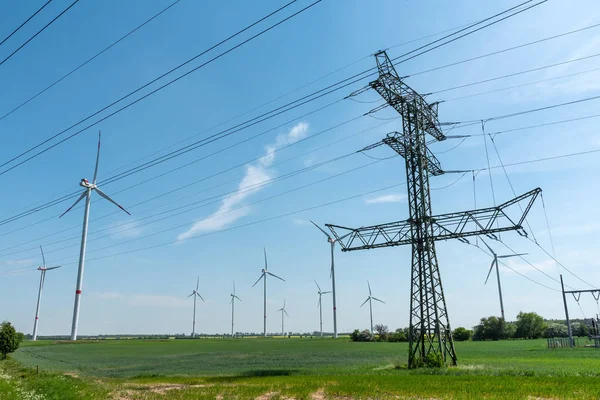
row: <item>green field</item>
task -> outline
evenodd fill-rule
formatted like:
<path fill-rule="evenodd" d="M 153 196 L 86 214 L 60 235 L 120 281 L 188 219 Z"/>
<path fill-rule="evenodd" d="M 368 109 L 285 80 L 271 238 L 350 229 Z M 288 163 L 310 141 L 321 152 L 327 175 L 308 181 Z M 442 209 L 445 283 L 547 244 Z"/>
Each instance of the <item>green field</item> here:
<path fill-rule="evenodd" d="M 319 339 L 201 339 L 197 340 L 167 340 L 163 341 L 121 340 L 70 343 L 44 342 L 26 342 L 13 356 L 13 361 L 0 363 L 3 372 L 0 376 L 0 399 L 23 398 L 14 393 L 19 390 L 44 395 L 43 399 L 93 398 L 138 399 L 257 398 L 265 399 L 382 398 L 474 398 L 537 399 L 571 398 L 600 399 L 600 350 L 587 348 L 569 349 L 547 349 L 545 340 L 456 343 L 460 366 L 440 369 L 406 370 L 407 343 L 354 343 L 347 340 Z M 39 375 L 35 373 L 36 366 L 42 371 Z"/>

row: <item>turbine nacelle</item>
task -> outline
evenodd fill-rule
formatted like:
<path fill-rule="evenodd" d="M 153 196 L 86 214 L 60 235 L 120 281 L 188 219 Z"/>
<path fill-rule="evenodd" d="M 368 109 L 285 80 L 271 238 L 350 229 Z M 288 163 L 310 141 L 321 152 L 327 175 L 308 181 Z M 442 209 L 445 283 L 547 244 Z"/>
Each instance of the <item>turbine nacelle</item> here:
<path fill-rule="evenodd" d="M 94 183 L 90 183 L 87 179 L 83 178 L 80 182 L 79 185 L 85 188 L 87 188 L 92 189 L 92 190 L 96 188 L 96 186 Z"/>

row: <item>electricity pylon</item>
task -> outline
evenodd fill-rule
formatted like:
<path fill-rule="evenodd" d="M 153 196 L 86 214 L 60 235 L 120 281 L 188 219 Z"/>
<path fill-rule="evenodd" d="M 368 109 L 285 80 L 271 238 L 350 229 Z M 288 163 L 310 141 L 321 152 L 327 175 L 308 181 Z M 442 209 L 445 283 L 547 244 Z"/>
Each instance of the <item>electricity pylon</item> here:
<path fill-rule="evenodd" d="M 412 249 L 410 315 L 409 336 L 409 368 L 424 365 L 427 356 L 431 354 L 455 365 L 457 361 L 435 249 L 435 241 L 455 238 L 468 243 L 467 236 L 486 235 L 496 240 L 495 233 L 516 229 L 521 235 L 526 235 L 522 223 L 541 189 L 535 189 L 499 206 L 482 209 L 433 216 L 431 210 L 429 175 L 435 176 L 445 174 L 439 162 L 427 147 L 426 134 L 429 134 L 439 141 L 446 139 L 437 116 L 437 103 L 428 104 L 422 96 L 407 85 L 399 77 L 385 51 L 381 51 L 375 54 L 379 75 L 378 79 L 368 84 L 392 107 L 402 116 L 403 133 L 394 132 L 370 148 L 385 144 L 405 158 L 409 207 L 409 219 L 395 222 L 353 229 L 331 224 L 326 224 L 344 251 L 359 250 L 410 244 Z M 529 201 L 517 218 L 508 214 L 520 201 Z"/>

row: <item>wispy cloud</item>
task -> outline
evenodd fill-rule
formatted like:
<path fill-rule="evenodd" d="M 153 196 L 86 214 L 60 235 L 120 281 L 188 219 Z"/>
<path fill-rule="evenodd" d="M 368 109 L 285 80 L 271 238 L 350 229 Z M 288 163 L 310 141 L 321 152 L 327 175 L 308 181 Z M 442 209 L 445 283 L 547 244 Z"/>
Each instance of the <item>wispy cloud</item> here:
<path fill-rule="evenodd" d="M 297 218 L 293 218 L 292 221 L 293 224 L 296 225 L 300 226 L 309 225 L 311 221 Z"/>
<path fill-rule="evenodd" d="M 135 222 L 129 222 L 127 223 L 117 223 L 112 226 L 109 231 L 111 235 L 112 235 L 116 238 L 133 238 L 142 235 L 143 229 Z"/>
<path fill-rule="evenodd" d="M 249 208 L 244 208 L 234 209 L 238 206 L 248 197 L 259 191 L 264 187 L 261 184 L 273 178 L 268 168 L 273 165 L 276 155 L 275 150 L 283 146 L 294 143 L 306 137 L 309 128 L 307 122 L 300 122 L 289 130 L 286 134 L 278 135 L 274 143 L 265 146 L 265 154 L 254 164 L 246 167 L 245 175 L 240 182 L 236 194 L 224 199 L 218 209 L 208 217 L 201 220 L 193 224 L 192 227 L 178 236 L 178 240 L 184 240 L 192 236 L 197 233 L 215 231 L 225 227 L 245 216 L 250 212 Z"/>
<path fill-rule="evenodd" d="M 365 204 L 373 204 L 392 203 L 396 203 L 404 201 L 406 199 L 406 195 L 398 194 L 387 194 L 389 195 L 384 195 L 376 197 L 368 198 L 364 199 Z"/>

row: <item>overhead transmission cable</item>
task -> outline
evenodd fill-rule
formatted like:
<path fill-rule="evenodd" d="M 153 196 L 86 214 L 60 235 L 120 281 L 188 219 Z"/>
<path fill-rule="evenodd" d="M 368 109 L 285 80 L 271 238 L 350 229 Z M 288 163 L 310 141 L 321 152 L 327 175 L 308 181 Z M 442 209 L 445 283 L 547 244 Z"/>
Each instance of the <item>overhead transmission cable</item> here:
<path fill-rule="evenodd" d="M 299 0 L 293 0 L 288 3 L 212 46 L 147 83 L 123 96 L 117 100 L 79 121 L 67 128 L 55 134 L 0 165 L 0 167 L 4 167 L 65 133 L 71 129 L 81 124 L 143 89 L 216 48 L 236 37 L 251 28 L 286 8 Z M 316 1 L 285 18 L 264 29 L 232 47 L 213 57 L 183 74 L 171 80 L 105 117 L 87 126 L 84 130 L 89 128 L 110 117 L 128 108 L 132 105 L 148 97 L 185 77 L 251 41 L 307 10 L 323 0 L 316 0 Z M 0 172 L 1 175 L 32 159 L 84 131 L 82 130 L 48 147 L 18 163 Z"/>
<path fill-rule="evenodd" d="M 13 162 L 46 143 L 61 135 L 70 129 L 84 122 L 118 102 L 134 93 L 134 91 L 119 100 L 99 111 L 89 116 L 68 128 L 58 133 L 7 161 L 0 165 L 1 168 Z M 165 87 L 202 67 L 206 63 L 194 69 L 145 95 L 86 127 L 84 130 L 89 128 L 110 117 L 122 111 L 153 94 Z M 395 58 L 394 60 L 412 53 L 453 35 L 509 12 L 533 1 L 529 0 L 518 5 L 479 22 L 471 25 L 441 39 L 436 40 L 428 44 Z M 543 0 L 534 5 L 513 13 L 505 17 L 498 21 L 491 22 L 473 31 L 464 34 L 457 38 L 435 46 L 434 48 L 438 48 L 442 46 L 492 25 L 496 23 L 511 17 L 543 3 L 548 0 Z M 40 155 L 82 132 L 81 130 L 54 144 L 40 151 L 20 162 L 0 172 L 1 175 Z M 228 50 L 215 58 L 216 59 L 238 47 L 287 20 L 320 2 L 322 0 L 318 0 L 307 7 L 292 15 L 245 41 Z M 348 81 L 376 69 L 372 68 L 345 79 L 332 86 Z M 411 59 L 431 50 L 426 50 L 409 58 Z M 373 73 L 362 77 L 363 79 L 373 75 Z M 403 62 L 409 59 L 398 61 Z M 320 91 L 327 90 L 322 88 Z"/>
<path fill-rule="evenodd" d="M 261 155 L 250 159 L 196 180 L 192 181 L 188 181 L 183 185 L 138 202 L 128 206 L 128 209 L 133 209 L 139 206 L 198 184 L 219 176 L 243 166 L 249 165 L 265 156 Z M 388 124 L 391 122 L 384 122 L 368 128 L 334 141 L 317 147 L 281 161 L 274 163 L 264 169 L 270 169 L 320 150 L 327 147 L 334 145 Z M 273 155 L 280 151 L 316 138 L 346 124 L 356 120 L 356 118 L 352 118 L 292 143 L 287 144 L 272 150 L 265 155 L 269 156 Z M 80 225 L 75 225 L 54 233 L 33 239 L 27 242 L 16 245 L 6 248 L 0 249 L 2 253 L 6 251 L 29 243 L 36 242 L 66 231 L 80 228 Z M 200 191 L 193 195 L 200 194 L 236 181 L 238 179 L 233 179 Z M 25 227 L 37 226 L 41 223 L 50 220 L 54 220 L 58 214 L 32 224 Z M 155 206 L 150 210 L 155 210 L 166 205 L 172 205 L 172 200 L 159 206 Z M 115 214 L 113 211 L 102 216 L 95 218 L 96 221 Z M 8 235 L 18 231 L 14 230 L 0 235 L 0 237 Z M 8 254 L 0 254 L 3 257 L 14 253 Z M 37 246 L 29 250 L 38 250 Z M 123 190 L 115 193 L 121 193 Z"/>
<path fill-rule="evenodd" d="M 335 86 L 339 84 L 340 83 L 346 82 L 349 80 L 359 76 L 374 69 L 375 68 L 371 68 L 371 69 L 364 71 L 363 73 L 357 74 L 349 78 L 347 78 L 337 83 L 338 84 L 331 85 L 326 88 L 325 88 L 313 93 L 318 93 L 323 91 L 327 89 Z M 358 79 L 358 80 L 363 79 L 374 74 L 369 74 L 371 75 L 363 76 L 363 77 Z M 303 98 L 299 99 L 300 101 L 301 100 L 307 97 L 311 96 L 310 94 L 309 96 L 304 96 Z M 0 172 L 0 176 L 1 175 L 8 171 L 2 171 L 4 172 Z M 525 4 L 531 2 L 531 1 L 532 0 L 523 3 L 521 4 Z M 499 15 L 507 12 L 508 10 L 507 10 L 497 15 Z M 440 40 L 437 40 L 433 42 L 431 43 L 435 43 L 439 41 Z M 485 26 L 490 26 L 491 24 L 492 23 L 488 24 Z M 410 52 L 405 54 L 408 54 L 414 52 L 414 51 Z M 508 9 L 511 10 L 515 8 L 516 7 L 512 7 L 514 8 Z M 423 48 L 423 46 L 419 48 L 419 49 Z M 108 116 L 114 115 L 114 113 L 110 115 Z M 108 118 L 109 117 L 105 117 L 104 119 Z M 14 165 L 11 169 L 15 167 Z M 1 222 L 0 222 L 1 225 L 3 223 Z M 524 11 L 523 9 L 521 12 Z M 399 61 L 401 62 L 405 61 L 403 60 L 404 61 Z M 332 91 L 328 92 L 331 93 Z M 298 100 L 295 101 L 296 103 Z M 484 20 L 485 21 L 488 19 Z M 465 35 L 461 36 L 462 37 Z M 346 86 L 349 84 L 345 85 Z M 308 100 L 311 101 L 313 100 Z M 185 146 L 188 147 L 190 146 Z M 540 4 L 539 2 L 538 4 Z M 474 25 L 476 25 L 475 23 Z M 139 98 L 138 100 L 140 100 Z M 292 103 L 294 103 L 293 101 Z M 289 102 L 288 104 L 290 104 Z M 27 215 L 29 215 L 28 213 Z"/>
<path fill-rule="evenodd" d="M 0 62 L 0 66 L 4 64 L 4 63 L 11 58 L 40 34 L 57 20 L 76 4 L 80 0 L 76 0 L 72 3 L 58 15 L 49 22 L 42 28 L 39 30 L 19 47 L 1 61 Z"/>
<path fill-rule="evenodd" d="M 1 46 L 16 33 L 32 19 L 48 5 L 53 0 L 49 0 L 44 4 L 31 15 L 22 23 L 0 42 L 0 46 Z"/>
<path fill-rule="evenodd" d="M 149 23 L 161 15 L 181 1 L 182 0 L 175 0 L 175 1 L 130 31 L 85 61 L 56 80 L 52 83 L 15 107 L 0 117 L 0 121 L 12 114 L 38 97 L 82 68 L 106 52 L 119 43 L 124 40 Z"/>

